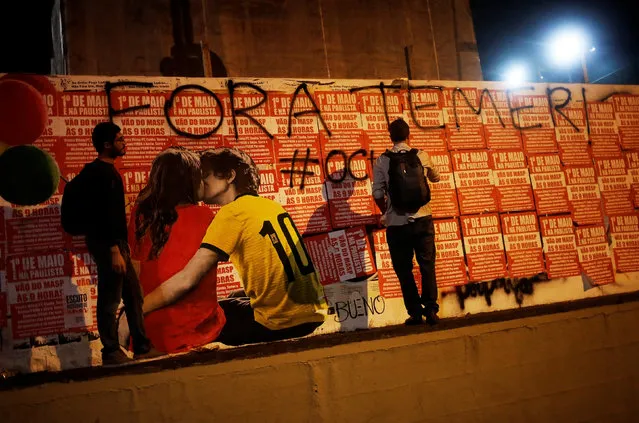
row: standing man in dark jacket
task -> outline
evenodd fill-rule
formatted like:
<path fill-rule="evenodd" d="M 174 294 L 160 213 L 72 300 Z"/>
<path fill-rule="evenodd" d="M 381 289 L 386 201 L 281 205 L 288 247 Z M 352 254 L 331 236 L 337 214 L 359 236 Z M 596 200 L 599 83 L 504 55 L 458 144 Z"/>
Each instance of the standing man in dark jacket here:
<path fill-rule="evenodd" d="M 121 349 L 118 341 L 116 313 L 121 300 L 123 300 L 132 339 L 135 358 L 148 358 L 159 355 L 152 347 L 145 333 L 142 310 L 143 298 L 138 278 L 130 259 L 130 253 L 127 241 L 127 228 L 123 181 L 114 165 L 115 159 L 126 154 L 126 145 L 120 127 L 110 122 L 102 122 L 95 126 L 92 135 L 92 142 L 98 154 L 98 158 L 85 166 L 86 180 L 91 192 L 85 200 L 90 202 L 91 211 L 86 238 L 87 247 L 97 265 L 98 279 L 97 322 L 101 341 L 103 345 L 102 354 L 103 364 L 122 364 L 131 360 Z"/>

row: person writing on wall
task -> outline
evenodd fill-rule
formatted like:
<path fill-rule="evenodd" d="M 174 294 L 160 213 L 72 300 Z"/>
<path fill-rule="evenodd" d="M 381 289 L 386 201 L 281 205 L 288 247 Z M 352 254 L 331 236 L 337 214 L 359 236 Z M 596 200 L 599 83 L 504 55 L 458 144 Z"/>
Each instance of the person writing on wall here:
<path fill-rule="evenodd" d="M 234 148 L 220 148 L 204 151 L 201 156 L 204 185 L 203 200 L 209 204 L 218 204 L 222 206 L 207 230 L 199 248 L 185 268 L 160 285 L 145 297 L 144 313 L 149 313 L 174 303 L 200 284 L 203 278 L 222 261 L 230 260 L 237 269 L 246 294 L 246 298 L 231 298 L 219 301 L 228 321 L 217 341 L 232 345 L 271 341 L 309 335 L 324 322 L 327 307 L 319 277 L 295 225 L 285 209 L 274 201 L 258 196 L 259 178 L 258 171 L 252 159 L 242 151 Z"/>
<path fill-rule="evenodd" d="M 408 144 L 409 130 L 408 124 L 403 119 L 397 119 L 389 125 L 389 134 L 394 146 L 379 157 L 374 167 L 373 196 L 382 214 L 382 221 L 387 227 L 386 234 L 393 267 L 400 283 L 405 306 L 409 315 L 405 325 L 422 324 L 424 315 L 428 323 L 437 324 L 439 307 L 437 303 L 438 295 L 435 272 L 435 257 L 434 228 L 430 203 L 430 190 L 426 178 L 432 182 L 438 182 L 440 177 L 427 152 L 411 148 Z M 420 299 L 413 273 L 413 256 L 417 261 L 421 274 L 422 295 Z"/>

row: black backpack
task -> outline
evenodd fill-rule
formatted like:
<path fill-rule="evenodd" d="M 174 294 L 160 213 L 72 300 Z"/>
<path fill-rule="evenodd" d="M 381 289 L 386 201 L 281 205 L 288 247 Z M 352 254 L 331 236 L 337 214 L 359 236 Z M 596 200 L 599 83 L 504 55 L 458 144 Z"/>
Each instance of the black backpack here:
<path fill-rule="evenodd" d="M 90 189 L 86 167 L 81 172 L 68 182 L 66 183 L 63 194 L 61 204 L 61 221 L 64 231 L 73 236 L 86 235 L 89 230 L 89 224 L 91 213 L 91 208 Z"/>
<path fill-rule="evenodd" d="M 426 179 L 422 162 L 419 158 L 417 149 L 412 149 L 408 151 L 393 152 L 388 150 L 384 153 L 390 160 L 388 175 L 389 177 L 389 187 L 388 192 L 392 206 L 398 213 L 415 213 L 423 206 L 427 204 L 431 199 L 430 188 Z"/>

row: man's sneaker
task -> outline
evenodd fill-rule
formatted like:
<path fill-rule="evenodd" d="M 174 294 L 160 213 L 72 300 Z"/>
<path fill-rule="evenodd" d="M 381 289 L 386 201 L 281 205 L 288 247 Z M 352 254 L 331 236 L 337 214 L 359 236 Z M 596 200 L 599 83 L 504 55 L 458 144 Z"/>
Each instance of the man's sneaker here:
<path fill-rule="evenodd" d="M 431 325 L 435 325 L 439 322 L 439 318 L 436 311 L 430 310 L 425 310 L 424 309 L 423 314 L 426 318 L 426 322 Z"/>
<path fill-rule="evenodd" d="M 122 350 L 118 349 L 118 350 L 112 352 L 106 353 L 102 353 L 102 365 L 104 366 L 119 365 L 131 363 L 132 359 L 127 356 Z"/>
<path fill-rule="evenodd" d="M 147 352 L 143 353 L 138 353 L 134 354 L 134 360 L 142 360 L 156 358 L 161 357 L 167 355 L 153 347 L 151 347 Z"/>
<path fill-rule="evenodd" d="M 405 325 L 407 326 L 420 325 L 424 323 L 424 322 L 421 316 L 411 316 L 405 321 Z"/>

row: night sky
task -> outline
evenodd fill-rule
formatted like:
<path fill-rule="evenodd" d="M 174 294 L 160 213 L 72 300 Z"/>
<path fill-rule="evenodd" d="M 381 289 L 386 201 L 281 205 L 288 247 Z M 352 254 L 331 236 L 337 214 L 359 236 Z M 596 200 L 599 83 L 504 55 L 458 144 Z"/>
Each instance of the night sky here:
<path fill-rule="evenodd" d="M 569 69 L 561 69 L 549 62 L 547 55 L 548 49 L 547 41 L 556 29 L 568 25 L 581 27 L 589 36 L 596 51 L 587 55 L 587 67 L 591 82 L 614 84 L 639 84 L 639 16 L 636 9 L 639 5 L 638 0 L 580 0 L 535 0 L 470 0 L 484 80 L 501 80 L 509 63 L 517 61 L 526 65 L 530 70 L 530 82 L 582 82 L 581 65 L 577 63 Z M 544 76 L 543 81 L 538 76 Z"/>
<path fill-rule="evenodd" d="M 501 80 L 509 63 L 520 62 L 530 69 L 530 82 L 582 82 L 581 69 L 577 62 L 571 69 L 561 69 L 551 64 L 547 59 L 547 47 L 545 43 L 555 29 L 566 24 L 581 26 L 589 35 L 597 51 L 588 55 L 588 70 L 591 82 L 615 84 L 639 84 L 639 14 L 635 11 L 639 0 L 535 0 L 470 0 L 484 80 Z M 49 73 L 51 52 L 50 27 L 50 16 L 53 0 L 24 0 L 20 2 L 4 2 L 0 9 L 0 72 L 20 72 Z"/>

